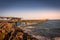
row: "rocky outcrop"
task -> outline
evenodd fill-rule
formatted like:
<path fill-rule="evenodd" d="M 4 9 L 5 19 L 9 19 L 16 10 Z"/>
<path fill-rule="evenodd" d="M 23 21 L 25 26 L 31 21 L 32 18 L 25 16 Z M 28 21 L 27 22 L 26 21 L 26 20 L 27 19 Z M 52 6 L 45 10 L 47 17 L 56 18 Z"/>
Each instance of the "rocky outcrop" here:
<path fill-rule="evenodd" d="M 28 35 L 30 34 L 26 33 L 21 29 L 17 27 L 14 27 L 13 25 L 9 23 L 5 23 L 1 29 L 0 27 L 0 36 L 1 34 L 0 39 L 2 37 L 4 37 L 0 40 L 39 40 L 34 37 L 31 36 L 33 35 Z M 3 35 L 4 35 L 5 36 L 3 36 Z"/>

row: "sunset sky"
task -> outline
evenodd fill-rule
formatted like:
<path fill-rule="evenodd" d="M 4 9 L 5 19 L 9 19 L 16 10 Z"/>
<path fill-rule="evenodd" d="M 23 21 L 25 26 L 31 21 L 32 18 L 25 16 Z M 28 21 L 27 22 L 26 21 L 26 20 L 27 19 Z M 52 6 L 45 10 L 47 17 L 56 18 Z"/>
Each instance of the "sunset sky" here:
<path fill-rule="evenodd" d="M 24 19 L 47 19 L 45 18 L 50 19 L 60 19 L 60 1 L 58 0 L 0 0 L 0 16 L 6 16 L 11 17 L 9 16 L 14 17 L 22 17 Z"/>

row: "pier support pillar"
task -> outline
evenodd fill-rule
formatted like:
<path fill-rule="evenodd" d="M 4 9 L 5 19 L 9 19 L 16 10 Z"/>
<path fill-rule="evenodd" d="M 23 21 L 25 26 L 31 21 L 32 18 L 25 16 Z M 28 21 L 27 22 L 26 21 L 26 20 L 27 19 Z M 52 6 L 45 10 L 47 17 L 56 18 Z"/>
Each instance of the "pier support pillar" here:
<path fill-rule="evenodd" d="M 25 25 L 28 26 L 27 22 L 25 22 Z"/>

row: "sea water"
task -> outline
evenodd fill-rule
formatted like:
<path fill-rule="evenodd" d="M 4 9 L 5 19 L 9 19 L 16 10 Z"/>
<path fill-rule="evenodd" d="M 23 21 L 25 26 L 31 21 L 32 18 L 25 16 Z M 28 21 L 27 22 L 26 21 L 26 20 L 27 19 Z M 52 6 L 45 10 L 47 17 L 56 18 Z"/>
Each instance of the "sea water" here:
<path fill-rule="evenodd" d="M 42 36 L 51 37 L 55 37 L 60 36 L 60 20 L 49 20 L 49 21 L 42 23 L 40 23 L 32 25 L 33 26 L 29 28 L 28 26 L 26 29 L 28 32 L 29 33 L 36 36 Z M 30 30 L 30 31 L 29 32 L 29 30 Z"/>

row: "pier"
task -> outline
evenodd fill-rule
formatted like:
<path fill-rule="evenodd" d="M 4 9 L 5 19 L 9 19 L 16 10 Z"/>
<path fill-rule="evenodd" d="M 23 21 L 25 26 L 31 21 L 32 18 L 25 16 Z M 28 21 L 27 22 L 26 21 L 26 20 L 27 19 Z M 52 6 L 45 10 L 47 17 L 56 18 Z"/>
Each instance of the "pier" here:
<path fill-rule="evenodd" d="M 29 25 L 33 25 L 35 23 L 42 23 L 47 21 L 47 19 L 43 19 L 37 20 L 22 20 L 21 18 L 13 17 L 0 17 L 0 23 L 3 22 L 15 23 L 16 27 L 18 22 L 20 23 L 20 26 L 24 26 L 21 24 L 23 24 L 27 27 Z M 28 24 L 29 23 L 31 24 Z"/>

